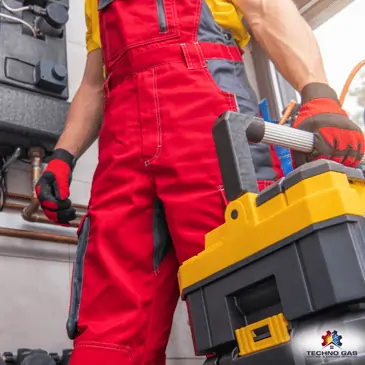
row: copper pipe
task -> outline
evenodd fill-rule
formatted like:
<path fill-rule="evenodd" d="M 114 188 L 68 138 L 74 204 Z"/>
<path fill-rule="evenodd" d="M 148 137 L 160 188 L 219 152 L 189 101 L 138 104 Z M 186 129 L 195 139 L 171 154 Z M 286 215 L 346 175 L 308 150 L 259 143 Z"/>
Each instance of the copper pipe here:
<path fill-rule="evenodd" d="M 31 159 L 32 169 L 32 196 L 30 197 L 25 195 L 12 193 L 7 194 L 9 197 L 21 200 L 30 201 L 29 205 L 6 202 L 6 207 L 10 209 L 15 209 L 19 210 L 22 209 L 22 216 L 26 221 L 53 224 L 46 217 L 41 214 L 38 214 L 39 205 L 35 189 L 37 183 L 41 175 L 41 169 L 42 159 L 44 156 L 44 150 L 40 148 L 33 148 L 29 150 L 29 155 Z M 49 233 L 38 232 L 27 230 L 16 229 L 4 227 L 0 227 L 0 236 L 3 236 L 15 238 L 21 238 L 33 240 L 77 245 L 78 239 L 75 237 L 60 235 L 56 235 Z M 79 221 L 76 220 L 70 223 L 72 227 L 78 227 Z M 83 206 L 80 206 L 80 208 L 87 208 Z"/>
<path fill-rule="evenodd" d="M 10 228 L 0 227 L 0 236 L 10 237 L 14 238 L 18 238 L 34 240 L 68 244 L 77 245 L 78 241 L 76 237 L 57 235 L 52 234 L 48 233 L 44 233 L 27 230 L 22 230 L 14 229 Z"/>
<path fill-rule="evenodd" d="M 296 101 L 292 100 L 291 100 L 289 104 L 285 110 L 285 111 L 281 119 L 278 124 L 281 125 L 285 124 L 290 116 L 296 105 L 297 104 Z"/>
<path fill-rule="evenodd" d="M 39 208 L 39 204 L 36 193 L 36 185 L 41 175 L 41 167 L 42 159 L 44 156 L 44 150 L 40 148 L 31 148 L 29 151 L 29 156 L 31 160 L 32 170 L 32 194 L 31 201 L 29 205 L 23 209 L 22 215 L 23 219 L 30 222 L 34 221 L 33 215 L 37 212 Z"/>
<path fill-rule="evenodd" d="M 51 221 L 43 214 L 38 214 L 36 213 L 31 216 L 31 220 L 26 220 L 32 222 L 39 223 L 48 224 L 57 226 L 57 224 Z M 26 208 L 28 206 L 25 204 L 21 204 L 6 202 L 5 205 L 6 208 L 16 210 L 22 210 Z M 71 222 L 70 221 L 70 226 L 75 228 L 79 228 L 78 227 L 81 221 L 81 219 L 77 220 L 75 220 Z"/>
<path fill-rule="evenodd" d="M 29 156 L 31 160 L 32 170 L 32 195 L 30 198 L 30 204 L 24 207 L 22 214 L 23 219 L 29 222 L 48 223 L 52 224 L 52 222 L 42 215 L 38 214 L 39 208 L 39 202 L 36 193 L 36 185 L 42 173 L 41 169 L 42 159 L 44 156 L 44 150 L 37 148 L 33 148 L 29 150 Z M 74 220 L 76 221 L 70 222 L 71 227 L 78 227 L 80 221 Z M 76 212 L 76 216 L 81 218 L 84 214 Z"/>
<path fill-rule="evenodd" d="M 10 192 L 8 192 L 7 195 L 11 198 L 27 201 L 31 200 L 31 196 L 30 196 L 23 194 L 16 193 Z"/>
<path fill-rule="evenodd" d="M 32 199 L 32 197 L 27 195 L 16 193 L 8 192 L 7 195 L 10 198 L 15 198 L 13 199 L 28 201 Z M 71 205 L 76 209 L 87 211 L 88 207 L 86 205 L 76 204 Z"/>
<path fill-rule="evenodd" d="M 30 220 L 27 221 L 30 222 L 37 223 L 48 224 L 58 226 L 59 226 L 58 224 L 53 222 L 50 220 L 45 216 L 36 213 L 32 215 Z M 81 220 L 75 220 L 70 222 L 69 223 L 70 227 L 77 228 L 79 227 L 80 221 Z"/>

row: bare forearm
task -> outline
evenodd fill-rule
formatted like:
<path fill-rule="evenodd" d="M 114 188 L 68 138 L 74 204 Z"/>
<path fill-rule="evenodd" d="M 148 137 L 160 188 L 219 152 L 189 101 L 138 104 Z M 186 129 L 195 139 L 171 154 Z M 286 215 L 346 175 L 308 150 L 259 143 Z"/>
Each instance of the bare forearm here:
<path fill-rule="evenodd" d="M 102 123 L 103 93 L 99 90 L 95 90 L 91 89 L 86 86 L 81 86 L 74 98 L 72 102 L 64 130 L 57 144 L 56 148 L 61 148 L 68 151 L 78 159 L 91 145 L 97 138 Z"/>
<path fill-rule="evenodd" d="M 81 85 L 76 94 L 71 105 L 65 128 L 57 144 L 56 148 L 65 149 L 78 159 L 97 138 L 102 122 L 103 105 L 104 101 L 103 84 L 104 82 L 102 53 L 100 49 L 97 49 L 88 54 L 85 70 Z"/>
<path fill-rule="evenodd" d="M 297 91 L 301 92 L 304 86 L 312 82 L 327 83 L 327 80 L 318 44 L 311 29 L 300 14 L 292 0 L 236 0 L 237 4 L 241 8 L 255 38 L 267 53 L 279 71 Z"/>

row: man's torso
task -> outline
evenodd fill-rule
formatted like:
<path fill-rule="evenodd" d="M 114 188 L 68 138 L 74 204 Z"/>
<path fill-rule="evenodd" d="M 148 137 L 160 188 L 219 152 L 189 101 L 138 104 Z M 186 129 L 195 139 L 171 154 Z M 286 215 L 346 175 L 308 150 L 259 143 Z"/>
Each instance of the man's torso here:
<path fill-rule="evenodd" d="M 127 108 L 121 106 L 120 99 L 109 95 L 123 94 L 123 98 L 132 95 L 150 95 L 158 89 L 159 108 L 165 108 L 172 103 L 173 95 L 177 98 L 172 109 L 186 108 L 186 99 L 180 97 L 184 89 L 175 87 L 177 83 L 194 97 L 200 94 L 196 91 L 205 87 L 205 95 L 208 101 L 199 97 L 199 106 L 206 111 L 211 102 L 210 97 L 216 97 L 217 104 L 222 98 L 226 99 L 226 105 L 217 111 L 216 116 L 206 120 L 212 120 L 226 110 L 232 110 L 251 115 L 257 115 L 257 99 L 249 84 L 244 68 L 239 48 L 243 48 L 249 40 L 249 36 L 242 22 L 241 14 L 234 5 L 234 1 L 220 0 L 146 0 L 143 8 L 137 0 L 86 0 L 86 18 L 88 26 L 87 40 L 89 52 L 103 45 L 103 56 L 108 78 L 105 86 L 109 109 L 120 110 Z M 275 180 L 277 173 L 272 164 L 270 149 L 267 145 L 252 145 L 252 155 L 258 179 L 266 182 Z M 132 85 L 124 81 L 136 74 L 138 82 Z M 154 110 L 149 106 L 141 107 L 141 102 L 132 109 Z M 153 83 L 147 82 L 145 75 L 152 72 Z M 151 116 L 140 116 L 141 120 L 156 118 Z M 181 114 L 175 125 L 182 120 Z M 171 64 L 167 69 L 162 66 Z M 188 66 L 178 68 L 180 64 Z M 162 2 L 163 8 L 158 8 Z M 140 101 L 147 98 L 140 97 Z M 185 101 L 180 105 L 181 100 Z"/>

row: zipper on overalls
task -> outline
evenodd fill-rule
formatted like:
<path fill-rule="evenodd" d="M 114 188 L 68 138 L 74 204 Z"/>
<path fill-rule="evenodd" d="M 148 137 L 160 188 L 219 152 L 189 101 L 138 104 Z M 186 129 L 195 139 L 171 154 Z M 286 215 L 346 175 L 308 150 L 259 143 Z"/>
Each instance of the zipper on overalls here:
<path fill-rule="evenodd" d="M 167 30 L 166 14 L 165 13 L 164 3 L 163 0 L 156 0 L 158 19 L 161 33 L 162 32 L 166 32 Z"/>

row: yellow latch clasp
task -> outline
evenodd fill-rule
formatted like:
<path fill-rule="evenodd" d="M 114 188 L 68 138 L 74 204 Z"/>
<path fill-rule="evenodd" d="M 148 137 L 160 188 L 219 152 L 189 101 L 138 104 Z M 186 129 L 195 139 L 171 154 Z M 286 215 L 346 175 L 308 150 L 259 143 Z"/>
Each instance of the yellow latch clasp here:
<path fill-rule="evenodd" d="M 277 346 L 290 341 L 290 337 L 288 327 L 288 323 L 282 313 L 279 314 L 241 328 L 235 331 L 237 341 L 239 349 L 239 355 L 244 356 L 263 350 Z M 260 332 L 264 334 L 259 335 Z"/>

